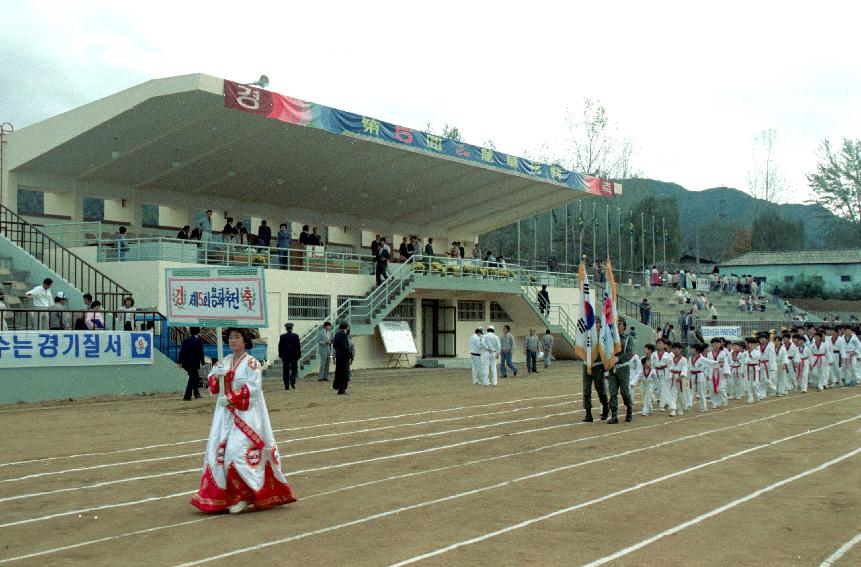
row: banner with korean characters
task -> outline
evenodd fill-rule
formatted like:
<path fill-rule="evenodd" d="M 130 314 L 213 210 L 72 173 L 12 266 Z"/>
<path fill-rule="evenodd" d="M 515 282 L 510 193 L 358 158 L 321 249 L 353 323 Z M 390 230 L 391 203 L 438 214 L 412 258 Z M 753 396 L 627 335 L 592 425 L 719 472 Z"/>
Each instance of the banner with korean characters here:
<path fill-rule="evenodd" d="M 0 368 L 43 367 L 137 365 L 153 364 L 153 335 L 151 331 L 100 331 L 8 331 L 0 332 Z"/>
<path fill-rule="evenodd" d="M 173 326 L 226 327 L 268 327 L 268 320 L 263 267 L 238 268 L 214 267 L 210 268 L 169 268 L 165 270 L 166 310 L 168 324 Z"/>

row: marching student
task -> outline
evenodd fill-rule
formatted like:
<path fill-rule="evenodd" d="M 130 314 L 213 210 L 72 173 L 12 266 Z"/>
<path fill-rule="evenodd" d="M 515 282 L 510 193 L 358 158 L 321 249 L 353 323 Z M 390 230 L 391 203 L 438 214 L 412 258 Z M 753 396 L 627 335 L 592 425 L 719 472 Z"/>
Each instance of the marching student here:
<path fill-rule="evenodd" d="M 747 403 L 754 403 L 754 391 L 759 398 L 760 392 L 759 382 L 761 378 L 760 373 L 760 360 L 761 352 L 759 348 L 757 338 L 749 337 L 745 340 L 746 346 L 746 351 L 744 355 L 744 371 L 743 373 L 744 387 L 747 394 Z"/>
<path fill-rule="evenodd" d="M 808 388 L 809 375 L 810 369 L 810 349 L 806 346 L 805 335 L 801 334 L 795 334 L 792 338 L 795 345 L 798 351 L 798 359 L 795 365 L 795 372 L 796 388 L 800 391 L 806 393 Z"/>
<path fill-rule="evenodd" d="M 699 400 L 699 412 L 707 412 L 707 383 L 712 384 L 709 378 L 710 372 L 713 368 L 718 374 L 718 382 L 719 384 L 720 368 L 723 362 L 719 360 L 711 360 L 707 357 L 702 355 L 707 345 L 700 343 L 695 343 L 691 346 L 692 354 L 688 364 L 688 371 L 691 388 L 696 390 Z M 713 404 L 716 400 L 715 408 L 719 407 L 720 403 L 715 397 Z M 719 348 L 720 341 L 716 340 L 716 348 Z M 717 395 L 717 383 L 713 388 Z"/>
<path fill-rule="evenodd" d="M 681 353 L 683 346 L 679 341 L 672 344 L 672 355 L 667 368 L 669 375 L 670 394 L 669 398 L 670 416 L 673 417 L 677 415 L 677 410 L 679 416 L 684 414 L 686 395 L 686 391 L 688 387 L 688 361 Z"/>
<path fill-rule="evenodd" d="M 839 330 L 835 327 L 830 327 L 827 331 L 827 335 L 824 342 L 831 352 L 832 363 L 829 374 L 829 387 L 835 387 L 839 386 L 840 382 L 841 367 L 840 352 L 836 345 L 836 342 L 839 336 Z"/>
<path fill-rule="evenodd" d="M 652 404 L 654 396 L 654 387 L 656 378 L 656 374 L 651 365 L 651 357 L 643 357 L 641 361 L 642 366 L 641 377 L 641 390 L 643 398 L 643 404 L 642 415 L 646 416 L 650 415 L 652 408 Z"/>
<path fill-rule="evenodd" d="M 712 405 L 713 409 L 717 409 L 723 405 L 728 405 L 727 384 L 730 372 L 729 361 L 729 355 L 725 347 L 725 341 L 721 338 L 715 337 L 710 341 L 711 349 L 706 355 L 707 360 L 717 363 L 717 366 L 711 368 L 707 373 L 711 380 L 711 384 L 707 384 L 706 388 L 710 393 Z"/>
<path fill-rule="evenodd" d="M 823 333 L 818 331 L 814 333 L 814 339 L 810 348 L 810 352 L 813 358 L 813 362 L 811 366 L 811 381 L 815 384 L 818 391 L 822 391 L 827 387 L 833 362 L 831 349 L 824 341 Z"/>
<path fill-rule="evenodd" d="M 764 400 L 767 396 L 768 387 L 776 391 L 774 382 L 776 371 L 776 357 L 773 344 L 769 340 L 769 334 L 764 332 L 758 335 L 759 365 L 758 398 Z"/>
<path fill-rule="evenodd" d="M 793 389 L 795 384 L 795 365 L 800 357 L 797 347 L 793 342 L 789 333 L 784 333 L 782 336 L 781 345 L 777 352 L 778 364 L 778 375 L 777 392 L 778 396 L 783 396 Z"/>
<path fill-rule="evenodd" d="M 730 372 L 728 390 L 729 396 L 733 397 L 739 401 L 744 391 L 742 373 L 742 367 L 744 363 L 744 353 L 745 343 L 738 341 L 732 343 L 732 349 L 728 360 Z"/>
<path fill-rule="evenodd" d="M 841 366 L 841 379 L 844 386 L 854 386 L 857 382 L 857 368 L 861 351 L 861 343 L 854 333 L 852 328 L 847 325 L 843 330 L 843 334 L 838 338 L 835 344 L 840 352 Z"/>
<path fill-rule="evenodd" d="M 658 405 L 661 412 L 663 412 L 665 408 L 670 406 L 671 388 L 670 377 L 668 367 L 672 359 L 672 354 L 667 351 L 667 343 L 662 337 L 656 340 L 656 349 L 651 358 L 651 366 L 655 373 L 656 378 L 655 383 L 659 400 Z"/>

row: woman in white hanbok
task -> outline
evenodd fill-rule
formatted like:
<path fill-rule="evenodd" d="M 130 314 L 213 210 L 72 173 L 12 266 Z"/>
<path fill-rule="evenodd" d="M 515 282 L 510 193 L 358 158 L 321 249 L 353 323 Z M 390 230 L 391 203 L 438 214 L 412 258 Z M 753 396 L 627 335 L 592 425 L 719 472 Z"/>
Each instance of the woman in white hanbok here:
<path fill-rule="evenodd" d="M 219 362 L 208 377 L 209 390 L 218 397 L 205 455 L 203 473 L 199 490 L 191 500 L 192 505 L 205 512 L 240 512 L 250 505 L 259 510 L 297 501 L 280 468 L 280 456 L 271 427 L 262 389 L 261 364 L 245 351 L 252 346 L 250 338 L 244 329 L 230 328 L 227 333 L 228 341 L 232 353 Z"/>

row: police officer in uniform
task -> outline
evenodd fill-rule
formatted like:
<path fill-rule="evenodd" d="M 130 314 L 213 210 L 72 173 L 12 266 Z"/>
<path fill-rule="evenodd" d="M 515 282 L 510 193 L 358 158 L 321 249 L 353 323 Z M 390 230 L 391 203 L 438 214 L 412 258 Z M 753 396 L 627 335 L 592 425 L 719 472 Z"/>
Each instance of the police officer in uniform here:
<path fill-rule="evenodd" d="M 627 330 L 625 321 L 619 319 L 618 323 L 620 334 L 620 340 L 622 348 L 615 364 L 608 374 L 608 380 L 610 391 L 609 401 L 611 417 L 607 424 L 618 424 L 617 412 L 618 408 L 618 393 L 620 389 L 626 409 L 625 422 L 632 422 L 633 403 L 630 391 L 630 362 L 634 355 L 634 341 L 632 335 Z"/>

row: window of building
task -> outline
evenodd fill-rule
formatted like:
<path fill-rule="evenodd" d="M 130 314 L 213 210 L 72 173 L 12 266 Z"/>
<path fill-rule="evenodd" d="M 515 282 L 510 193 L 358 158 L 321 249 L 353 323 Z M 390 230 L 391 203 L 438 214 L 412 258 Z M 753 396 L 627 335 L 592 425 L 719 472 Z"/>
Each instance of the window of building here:
<path fill-rule="evenodd" d="M 416 329 L 416 303 L 414 298 L 406 298 L 386 316 L 384 320 L 387 321 L 407 321 L 411 330 L 415 335 Z"/>
<path fill-rule="evenodd" d="M 337 295 L 337 304 L 336 308 L 337 310 L 336 319 L 339 321 L 345 319 L 347 315 L 346 308 L 342 305 L 349 299 L 359 299 L 363 297 L 359 295 Z"/>
<path fill-rule="evenodd" d="M 457 307 L 458 319 L 464 321 L 483 321 L 485 318 L 485 306 L 484 301 L 458 301 Z"/>
<path fill-rule="evenodd" d="M 490 320 L 500 322 L 509 322 L 513 320 L 511 318 L 498 302 L 492 301 L 490 303 Z"/>
<path fill-rule="evenodd" d="M 841 278 L 841 282 L 851 282 L 852 280 L 851 275 L 842 275 Z"/>
<path fill-rule="evenodd" d="M 18 188 L 18 199 L 17 210 L 18 214 L 27 215 L 35 215 L 39 216 L 44 215 L 44 192 Z"/>
<path fill-rule="evenodd" d="M 150 204 L 142 204 L 142 217 L 141 222 L 142 226 L 151 227 L 155 227 L 159 226 L 159 206 Z"/>
<path fill-rule="evenodd" d="M 298 320 L 316 320 L 321 321 L 327 318 L 330 313 L 330 307 L 331 297 L 328 295 L 304 294 L 288 294 L 288 318 Z"/>
<path fill-rule="evenodd" d="M 83 219 L 85 222 L 94 221 L 103 221 L 104 219 L 105 204 L 104 199 L 91 197 L 84 197 L 83 202 Z"/>
<path fill-rule="evenodd" d="M 784 275 L 784 282 L 789 283 L 794 281 L 795 280 L 794 276 L 790 275 L 786 275 L 785 277 Z"/>

